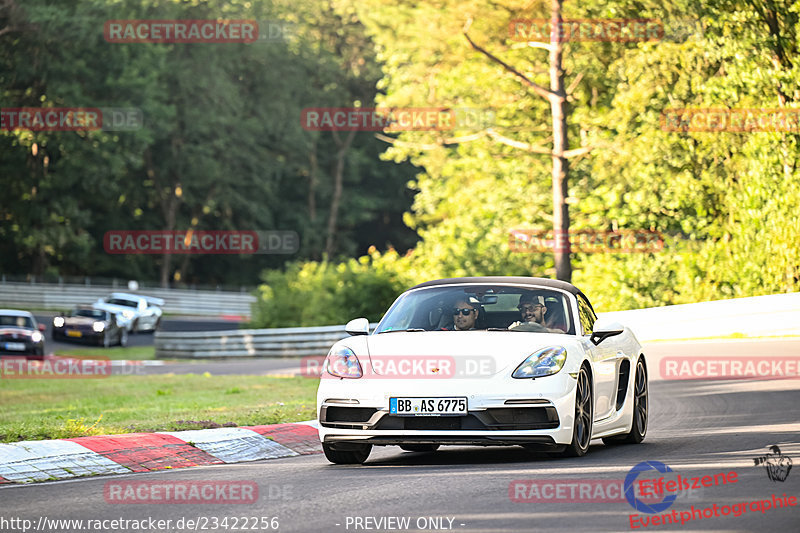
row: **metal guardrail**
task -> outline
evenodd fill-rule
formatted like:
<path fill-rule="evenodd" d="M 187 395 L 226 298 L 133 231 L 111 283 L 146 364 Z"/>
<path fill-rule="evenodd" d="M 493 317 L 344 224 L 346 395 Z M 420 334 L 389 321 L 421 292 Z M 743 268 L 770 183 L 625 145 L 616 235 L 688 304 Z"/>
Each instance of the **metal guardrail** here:
<path fill-rule="evenodd" d="M 325 356 L 334 343 L 348 336 L 342 324 L 335 326 L 237 330 L 210 332 L 171 332 L 159 331 L 155 333 L 156 358 L 195 358 L 262 357 L 292 357 Z M 378 323 L 372 323 L 369 328 L 374 329 Z"/>
<path fill-rule="evenodd" d="M 107 296 L 112 292 L 126 292 L 162 298 L 166 302 L 162 309 L 168 313 L 209 316 L 233 315 L 247 317 L 251 316 L 251 306 L 256 300 L 255 296 L 242 292 L 208 291 L 177 289 L 147 289 L 143 291 L 132 291 L 123 287 L 90 285 L 11 282 L 0 282 L 0 307 L 19 307 L 32 309 L 63 310 L 82 304 L 92 304 L 99 298 Z"/>
<path fill-rule="evenodd" d="M 129 284 L 132 280 L 125 278 L 69 275 L 47 274 L 37 276 L 30 274 L 23 275 L 0 273 L 0 283 L 14 282 L 30 284 L 47 284 L 93 286 L 106 287 L 110 286 L 120 291 L 127 290 Z M 256 286 L 244 286 L 240 284 L 206 284 L 188 283 L 171 280 L 168 288 L 173 289 L 195 291 L 216 291 L 249 293 L 255 290 Z M 140 291 L 163 288 L 160 283 L 152 280 L 134 280 Z"/>

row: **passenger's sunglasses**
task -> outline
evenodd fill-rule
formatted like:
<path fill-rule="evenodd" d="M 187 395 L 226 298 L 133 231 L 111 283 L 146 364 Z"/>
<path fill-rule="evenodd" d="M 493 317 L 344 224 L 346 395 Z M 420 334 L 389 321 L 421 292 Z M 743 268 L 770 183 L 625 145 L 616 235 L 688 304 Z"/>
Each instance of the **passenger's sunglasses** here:
<path fill-rule="evenodd" d="M 453 311 L 453 315 L 458 315 L 459 313 L 464 316 L 468 316 L 475 309 L 465 308 L 454 308 Z"/>

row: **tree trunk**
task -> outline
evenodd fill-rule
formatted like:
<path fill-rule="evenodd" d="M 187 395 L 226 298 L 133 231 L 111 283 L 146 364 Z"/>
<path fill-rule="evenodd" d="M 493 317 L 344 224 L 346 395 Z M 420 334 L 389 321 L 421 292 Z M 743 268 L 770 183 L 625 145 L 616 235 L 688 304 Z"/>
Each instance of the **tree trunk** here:
<path fill-rule="evenodd" d="M 309 155 L 309 162 L 310 166 L 309 173 L 308 204 L 309 218 L 312 225 L 316 220 L 316 189 L 318 178 L 318 162 L 315 142 L 312 146 Z"/>
<path fill-rule="evenodd" d="M 160 269 L 160 284 L 161 288 L 169 288 L 169 283 L 172 255 L 170 252 L 165 252 L 162 256 L 162 261 Z M 167 211 L 164 213 L 167 224 L 166 231 L 174 231 L 177 208 L 177 201 L 169 199 Z"/>
<path fill-rule="evenodd" d="M 551 157 L 552 165 L 554 260 L 557 279 L 570 282 L 572 270 L 569 239 L 568 180 L 569 169 L 568 158 L 591 152 L 592 146 L 586 146 L 570 151 L 568 145 L 567 117 L 569 113 L 562 61 L 564 35 L 561 31 L 563 0 L 551 0 L 550 35 L 550 42 L 529 42 L 532 46 L 549 50 L 550 89 L 539 85 L 515 68 L 476 44 L 468 35 L 468 29 L 471 24 L 470 18 L 465 26 L 464 34 L 471 46 L 521 80 L 537 94 L 550 103 L 553 129 L 553 144 L 552 149 L 509 139 L 490 129 L 485 130 L 490 137 L 510 146 L 523 149 L 531 153 L 545 154 Z M 577 84 L 580 80 L 580 74 L 572 84 Z"/>
<path fill-rule="evenodd" d="M 164 230 L 171 231 L 175 229 L 178 209 L 181 199 L 182 193 L 180 176 L 176 176 L 175 185 L 170 185 L 169 191 L 166 196 L 159 199 L 162 214 L 164 218 L 165 226 Z M 160 268 L 160 286 L 163 288 L 169 288 L 170 274 L 172 254 L 166 251 L 162 256 L 162 262 Z M 152 160 L 152 155 L 148 149 L 144 154 L 144 161 L 148 177 L 152 179 L 157 189 L 161 190 L 161 186 L 158 174 Z M 173 153 L 177 152 L 175 148 L 176 143 L 173 139 Z"/>
<path fill-rule="evenodd" d="M 551 32 L 549 60 L 550 64 L 550 88 L 553 94 L 549 98 L 551 107 L 553 130 L 552 173 L 553 207 L 554 259 L 557 279 L 571 282 L 571 254 L 569 240 L 569 209 L 567 205 L 569 164 L 565 152 L 568 148 L 567 118 L 568 114 L 566 94 L 564 83 L 564 72 L 562 64 L 562 43 L 559 34 L 562 18 L 562 0 L 551 0 Z"/>
<path fill-rule="evenodd" d="M 336 166 L 334 174 L 334 188 L 328 221 L 326 245 L 325 250 L 328 259 L 332 258 L 335 251 L 335 237 L 338 214 L 343 188 L 343 175 L 345 158 L 355 134 L 355 130 L 351 130 L 343 142 L 339 140 L 337 132 L 333 132 L 334 138 L 339 148 L 336 157 Z"/>

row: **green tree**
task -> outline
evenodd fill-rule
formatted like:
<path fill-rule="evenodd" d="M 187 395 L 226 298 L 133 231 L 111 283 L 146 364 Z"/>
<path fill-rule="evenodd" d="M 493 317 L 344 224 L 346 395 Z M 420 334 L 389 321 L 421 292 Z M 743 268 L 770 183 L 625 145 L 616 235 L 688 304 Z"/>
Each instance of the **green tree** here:
<path fill-rule="evenodd" d="M 399 218 L 411 203 L 404 186 L 414 169 L 379 161 L 380 142 L 368 135 L 356 136 L 348 150 L 340 150 L 331 134 L 321 135 L 302 130 L 300 117 L 303 107 L 352 105 L 356 100 L 371 101 L 378 72 L 370 45 L 357 21 L 316 3 L 229 2 L 224 5 L 168 0 L 92 0 L 73 6 L 33 0 L 23 6 L 6 2 L 0 8 L 1 90 L 5 107 L 34 106 L 139 107 L 144 117 L 144 127 L 136 131 L 47 132 L 1 131 L 0 181 L 6 192 L 0 209 L 1 267 L 4 272 L 96 275 L 160 279 L 162 284 L 238 282 L 251 284 L 264 267 L 281 267 L 286 256 L 108 256 L 101 245 L 107 230 L 286 229 L 299 232 L 303 246 L 298 257 L 322 257 L 327 240 L 329 252 L 350 254 L 374 244 L 359 231 L 376 218 L 383 217 L 384 245 L 410 246 L 416 239 Z M 285 40 L 247 44 L 184 44 L 108 43 L 102 36 L 103 23 L 110 19 L 184 19 L 231 18 L 294 22 L 296 31 Z"/>

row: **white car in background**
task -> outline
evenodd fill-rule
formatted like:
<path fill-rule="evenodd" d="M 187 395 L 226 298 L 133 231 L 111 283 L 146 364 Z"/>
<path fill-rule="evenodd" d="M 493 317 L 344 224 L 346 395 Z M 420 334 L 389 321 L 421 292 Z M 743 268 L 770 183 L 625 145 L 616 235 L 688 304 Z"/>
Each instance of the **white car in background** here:
<path fill-rule="evenodd" d="M 164 300 L 156 298 L 127 293 L 113 293 L 108 297 L 99 299 L 93 306 L 97 309 L 103 309 L 119 316 L 119 324 L 131 333 L 146 331 L 155 331 L 159 326 L 163 312 L 160 307 L 164 305 Z"/>
<path fill-rule="evenodd" d="M 588 451 L 591 439 L 603 438 L 604 443 L 640 443 L 645 437 L 648 419 L 648 386 L 646 361 L 640 345 L 630 330 L 615 322 L 599 321 L 587 297 L 571 284 L 555 280 L 525 277 L 474 277 L 437 280 L 419 284 L 399 296 L 371 335 L 367 318 L 354 319 L 344 328 L 352 336 L 336 343 L 328 353 L 320 381 L 317 400 L 320 439 L 327 459 L 333 463 L 358 464 L 365 462 L 373 446 L 396 445 L 407 451 L 433 452 L 441 445 L 520 445 L 530 450 L 581 456 Z"/>

